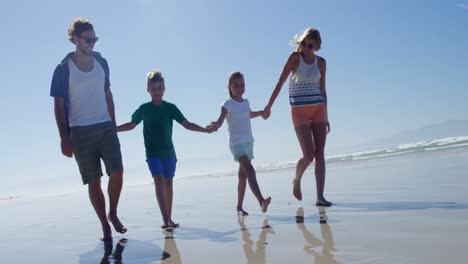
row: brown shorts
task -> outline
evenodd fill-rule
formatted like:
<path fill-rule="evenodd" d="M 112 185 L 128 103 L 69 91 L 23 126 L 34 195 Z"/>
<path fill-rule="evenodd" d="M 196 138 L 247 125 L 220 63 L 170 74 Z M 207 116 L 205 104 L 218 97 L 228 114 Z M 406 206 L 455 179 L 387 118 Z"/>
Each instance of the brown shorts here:
<path fill-rule="evenodd" d="M 323 104 L 318 104 L 303 106 L 295 106 L 291 107 L 291 114 L 294 127 L 295 128 L 305 125 L 309 125 L 313 123 L 324 123 L 328 122 L 327 105 L 322 103 Z"/>
<path fill-rule="evenodd" d="M 112 121 L 86 126 L 72 127 L 70 137 L 76 162 L 77 162 L 83 182 L 83 184 L 87 184 L 89 181 L 100 178 L 102 176 L 100 159 L 102 159 L 105 165 L 107 174 L 110 175 L 111 172 L 118 171 L 123 171 L 122 159 L 119 140 L 117 136 L 116 127 Z"/>

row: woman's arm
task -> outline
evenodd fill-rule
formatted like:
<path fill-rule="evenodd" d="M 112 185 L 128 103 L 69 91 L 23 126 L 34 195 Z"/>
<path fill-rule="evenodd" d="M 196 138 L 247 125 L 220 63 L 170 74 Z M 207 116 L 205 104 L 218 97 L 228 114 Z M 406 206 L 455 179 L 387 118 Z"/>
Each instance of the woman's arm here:
<path fill-rule="evenodd" d="M 289 57 L 286 63 L 283 68 L 283 70 L 275 87 L 272 93 L 268 103 L 266 107 L 264 109 L 264 115 L 268 118 L 271 113 L 271 109 L 276 99 L 280 92 L 283 85 L 287 79 L 289 75 L 293 70 L 293 69 L 297 67 L 299 60 L 299 55 L 297 52 L 293 52 Z"/>

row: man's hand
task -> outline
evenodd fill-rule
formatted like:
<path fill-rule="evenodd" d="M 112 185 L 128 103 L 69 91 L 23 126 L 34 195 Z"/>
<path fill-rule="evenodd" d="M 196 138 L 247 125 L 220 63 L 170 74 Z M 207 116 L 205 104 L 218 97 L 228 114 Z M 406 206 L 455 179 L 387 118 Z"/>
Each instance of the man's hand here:
<path fill-rule="evenodd" d="M 72 145 L 69 139 L 62 139 L 61 142 L 61 146 L 62 154 L 67 157 L 71 158 L 73 157 L 72 146 Z"/>

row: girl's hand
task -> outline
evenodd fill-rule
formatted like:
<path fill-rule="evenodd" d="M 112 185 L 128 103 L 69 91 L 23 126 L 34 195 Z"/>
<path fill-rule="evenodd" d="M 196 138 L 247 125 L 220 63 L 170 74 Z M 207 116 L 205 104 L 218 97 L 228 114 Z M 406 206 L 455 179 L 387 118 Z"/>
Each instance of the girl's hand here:
<path fill-rule="evenodd" d="M 216 123 L 218 122 L 212 122 L 207 126 L 205 127 L 211 132 L 209 133 L 217 131 L 219 127 L 220 126 Z"/>

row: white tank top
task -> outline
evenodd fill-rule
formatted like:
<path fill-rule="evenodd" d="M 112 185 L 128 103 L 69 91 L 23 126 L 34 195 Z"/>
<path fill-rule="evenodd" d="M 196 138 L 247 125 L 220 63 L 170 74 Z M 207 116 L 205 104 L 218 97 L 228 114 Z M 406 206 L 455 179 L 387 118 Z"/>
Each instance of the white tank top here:
<path fill-rule="evenodd" d="M 70 127 L 79 126 L 85 126 L 110 121 L 112 121 L 108 111 L 105 96 L 104 81 L 105 83 L 105 73 L 99 62 L 94 59 L 94 68 L 89 72 L 81 72 L 71 59 L 68 64 L 70 72 L 69 79 L 69 98 L 70 106 L 68 115 Z"/>
<path fill-rule="evenodd" d="M 307 64 L 304 62 L 301 54 L 299 54 L 299 64 L 296 71 L 293 73 L 291 75 L 289 83 L 289 98 L 291 106 L 302 106 L 325 103 L 326 99 L 322 96 L 320 88 L 320 82 L 321 74 L 318 65 L 318 56 L 315 56 L 314 62 L 311 64 Z"/>

